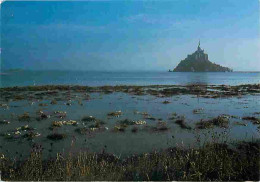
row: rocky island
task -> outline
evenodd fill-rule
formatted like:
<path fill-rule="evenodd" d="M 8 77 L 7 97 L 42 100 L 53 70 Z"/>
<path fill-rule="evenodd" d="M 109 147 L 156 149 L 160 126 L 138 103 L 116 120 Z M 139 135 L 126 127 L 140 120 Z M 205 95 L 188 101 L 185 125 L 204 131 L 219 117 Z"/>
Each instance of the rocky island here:
<path fill-rule="evenodd" d="M 211 62 L 208 58 L 208 54 L 204 53 L 204 49 L 203 51 L 200 47 L 200 41 L 197 49 L 193 54 L 189 55 L 177 65 L 177 67 L 173 69 L 173 72 L 232 72 L 233 70 L 227 67 L 224 67 L 217 64 Z M 172 72 L 170 69 L 169 72 Z"/>

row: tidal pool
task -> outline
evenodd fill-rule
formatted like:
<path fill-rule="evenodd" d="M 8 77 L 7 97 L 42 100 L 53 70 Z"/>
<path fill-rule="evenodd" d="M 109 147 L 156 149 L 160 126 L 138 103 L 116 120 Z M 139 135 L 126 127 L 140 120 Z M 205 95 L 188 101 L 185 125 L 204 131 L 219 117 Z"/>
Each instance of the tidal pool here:
<path fill-rule="evenodd" d="M 31 97 L 31 95 L 36 95 L 41 96 L 41 91 L 17 93 L 27 97 L 8 101 L 2 99 L 0 110 L 0 135 L 0 153 L 13 157 L 24 157 L 28 155 L 33 146 L 41 146 L 45 158 L 56 154 L 58 152 L 74 152 L 81 151 L 108 152 L 122 157 L 127 155 L 153 151 L 176 146 L 187 147 L 194 147 L 198 146 L 198 140 L 202 144 L 206 141 L 210 141 L 214 139 L 231 143 L 235 141 L 249 141 L 259 139 L 259 124 L 255 124 L 251 121 L 241 119 L 244 117 L 253 116 L 260 119 L 260 95 L 258 94 L 219 98 L 205 98 L 194 95 L 176 95 L 169 97 L 160 97 L 149 95 L 135 95 L 119 92 L 110 93 L 106 94 L 102 93 L 90 93 L 71 91 L 73 92 L 60 91 L 55 94 L 39 98 Z M 202 120 L 206 121 L 221 115 L 228 118 L 228 126 L 223 128 L 215 126 L 209 129 L 198 129 L 195 124 Z M 103 122 L 102 130 L 89 131 L 86 135 L 75 131 L 78 128 L 88 128 L 94 123 L 81 121 L 84 116 L 91 116 Z M 18 128 L 27 125 L 41 135 L 31 139 L 22 136 L 28 133 L 28 129 L 21 130 L 14 138 L 6 136 Z M 115 131 L 114 127 L 119 125 L 119 122 L 126 119 L 133 121 L 145 121 L 147 124 L 125 126 L 122 131 Z M 64 125 L 60 127 L 51 128 L 53 121 L 68 121 L 70 120 L 77 121 L 78 125 Z M 51 140 L 46 136 L 56 133 L 66 134 L 66 138 L 59 140 Z M 175 121 L 181 119 L 191 129 L 184 129 Z M 118 117 L 108 116 L 109 112 L 122 111 Z M 29 121 L 19 118 L 27 111 L 30 117 Z M 60 118 L 55 111 L 59 111 L 66 112 L 66 117 Z M 39 119 L 39 112 L 43 113 L 48 117 L 43 119 Z M 161 124 L 167 127 L 166 129 L 154 129 Z M 58 102 L 51 104 L 54 99 Z M 8 125 L 4 122 L 10 122 Z"/>

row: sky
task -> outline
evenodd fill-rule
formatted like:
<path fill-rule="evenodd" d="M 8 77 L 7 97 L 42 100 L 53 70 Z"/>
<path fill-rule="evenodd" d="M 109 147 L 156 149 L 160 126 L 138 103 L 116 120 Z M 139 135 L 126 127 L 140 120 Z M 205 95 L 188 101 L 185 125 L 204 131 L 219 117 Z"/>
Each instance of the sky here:
<path fill-rule="evenodd" d="M 209 54 L 209 60 L 223 66 L 227 66 L 237 71 L 260 71 L 260 25 L 259 21 L 260 11 L 260 0 L 198 0 L 126 1 L 96 1 L 6 1 L 1 4 L 1 69 L 20 68 L 38 70 L 50 69 L 55 70 L 78 70 L 133 71 L 137 70 L 152 71 L 156 70 L 163 71 L 174 68 L 180 61 L 196 50 L 200 39 L 202 49 Z"/>

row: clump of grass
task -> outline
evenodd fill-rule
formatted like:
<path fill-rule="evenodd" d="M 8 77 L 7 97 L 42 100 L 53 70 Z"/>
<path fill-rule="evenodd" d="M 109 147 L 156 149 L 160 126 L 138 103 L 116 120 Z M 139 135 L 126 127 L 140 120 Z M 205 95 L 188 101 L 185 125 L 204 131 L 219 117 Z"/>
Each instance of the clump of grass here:
<path fill-rule="evenodd" d="M 259 143 L 240 143 L 237 148 L 233 149 L 229 148 L 226 144 L 221 144 L 215 143 L 211 144 L 207 144 L 197 149 L 170 148 L 160 152 L 145 153 L 140 155 L 135 155 L 120 159 L 116 156 L 105 153 L 94 153 L 86 152 L 82 153 L 65 155 L 57 154 L 55 158 L 44 160 L 43 159 L 41 150 L 33 150 L 29 158 L 24 161 L 12 160 L 6 157 L 2 153 L 0 156 L 0 169 L 2 173 L 2 179 L 5 181 L 14 181 L 18 180 L 27 181 L 47 181 L 51 180 L 59 181 L 63 180 L 68 181 L 76 181 L 80 180 L 89 181 L 164 181 L 252 181 L 259 181 L 259 160 L 260 150 Z"/>
<path fill-rule="evenodd" d="M 229 121 L 228 117 L 227 117 L 223 115 L 220 115 L 222 116 L 218 116 L 217 118 L 213 118 L 212 120 L 203 121 L 202 119 L 200 122 L 196 123 L 196 127 L 200 129 L 206 129 L 213 128 L 215 126 L 223 128 L 227 128 L 229 123 Z"/>
<path fill-rule="evenodd" d="M 64 134 L 54 133 L 47 136 L 47 138 L 51 140 L 61 140 L 65 138 L 67 136 Z"/>

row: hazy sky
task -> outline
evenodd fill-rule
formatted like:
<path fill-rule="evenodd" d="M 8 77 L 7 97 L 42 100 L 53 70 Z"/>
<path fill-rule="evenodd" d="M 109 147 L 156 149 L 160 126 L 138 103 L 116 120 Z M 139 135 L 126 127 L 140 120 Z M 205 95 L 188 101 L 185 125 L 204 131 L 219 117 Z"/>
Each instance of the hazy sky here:
<path fill-rule="evenodd" d="M 196 50 L 199 38 L 201 42 L 201 46 L 209 56 L 210 61 L 242 71 L 260 71 L 260 44 L 259 33 L 260 29 L 259 18 L 259 0 L 172 0 L 170 1 L 87 1 L 70 2 L 66 1 L 18 2 L 11 1 L 2 3 L 1 8 L 1 53 L 2 68 L 49 69 L 101 70 L 165 70 L 172 69 L 189 54 Z"/>

